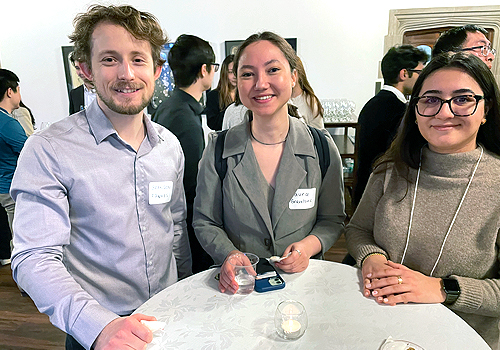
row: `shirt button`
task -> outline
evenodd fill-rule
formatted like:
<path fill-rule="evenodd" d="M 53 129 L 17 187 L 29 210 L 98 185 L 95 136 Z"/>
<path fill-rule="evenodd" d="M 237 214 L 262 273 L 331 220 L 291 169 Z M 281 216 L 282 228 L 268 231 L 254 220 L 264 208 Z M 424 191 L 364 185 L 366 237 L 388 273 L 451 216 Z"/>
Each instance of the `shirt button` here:
<path fill-rule="evenodd" d="M 150 260 L 147 264 L 148 266 L 152 266 L 153 264 L 152 260 L 151 262 Z"/>

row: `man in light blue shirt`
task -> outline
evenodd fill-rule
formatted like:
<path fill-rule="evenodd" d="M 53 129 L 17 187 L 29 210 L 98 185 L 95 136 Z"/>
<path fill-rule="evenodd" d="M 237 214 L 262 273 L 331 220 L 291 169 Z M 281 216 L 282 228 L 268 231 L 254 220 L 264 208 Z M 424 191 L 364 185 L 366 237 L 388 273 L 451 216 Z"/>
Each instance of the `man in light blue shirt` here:
<path fill-rule="evenodd" d="M 152 332 L 139 321 L 155 318 L 138 314 L 129 316 L 136 308 L 158 292 L 191 273 L 191 257 L 185 224 L 186 208 L 183 185 L 184 158 L 180 144 L 172 133 L 151 121 L 143 112 L 154 92 L 155 80 L 160 74 L 163 61 L 159 56 L 166 39 L 157 20 L 151 15 L 128 6 L 95 6 L 76 18 L 74 33 L 70 36 L 78 56 L 83 59 L 82 68 L 86 77 L 94 83 L 99 97 L 87 108 L 31 136 L 21 154 L 10 192 L 16 202 L 16 214 L 14 222 L 14 249 L 12 263 L 14 280 L 31 296 L 40 311 L 48 314 L 52 323 L 68 333 L 66 349 L 85 349 L 122 348 L 143 349 L 152 339 Z"/>
<path fill-rule="evenodd" d="M 21 97 L 19 83 L 19 79 L 16 74 L 6 69 L 0 69 L 0 204 L 6 211 L 10 228 L 12 231 L 12 223 L 14 215 L 15 203 L 9 193 L 10 188 L 13 175 L 16 168 L 18 158 L 27 137 L 20 123 L 11 116 L 13 110 L 19 107 Z M 6 265 L 10 263 L 10 232 L 7 237 L 1 237 L 0 256 L 0 265 Z"/>

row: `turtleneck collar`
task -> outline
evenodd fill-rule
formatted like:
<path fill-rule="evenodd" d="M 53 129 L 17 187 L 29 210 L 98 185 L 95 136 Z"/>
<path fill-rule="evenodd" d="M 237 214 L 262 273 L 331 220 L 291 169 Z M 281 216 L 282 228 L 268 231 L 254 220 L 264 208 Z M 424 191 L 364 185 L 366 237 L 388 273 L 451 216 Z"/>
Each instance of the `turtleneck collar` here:
<path fill-rule="evenodd" d="M 444 177 L 469 177 L 472 169 L 475 165 L 481 153 L 481 149 L 478 145 L 473 151 L 459 153 L 443 154 L 434 152 L 429 149 L 427 145 L 422 149 L 422 170 L 432 175 Z"/>

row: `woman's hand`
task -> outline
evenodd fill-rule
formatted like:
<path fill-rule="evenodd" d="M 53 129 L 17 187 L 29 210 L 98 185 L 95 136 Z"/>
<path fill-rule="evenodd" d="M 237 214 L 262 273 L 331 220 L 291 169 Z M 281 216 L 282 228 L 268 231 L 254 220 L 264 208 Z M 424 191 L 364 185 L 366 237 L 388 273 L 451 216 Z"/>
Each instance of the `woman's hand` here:
<path fill-rule="evenodd" d="M 303 272 L 308 266 L 310 257 L 320 252 L 321 250 L 321 243 L 317 237 L 312 235 L 306 237 L 302 240 L 298 242 L 293 243 L 286 248 L 282 256 L 285 257 L 290 253 L 291 253 L 288 257 L 277 263 L 275 265 L 285 272 L 290 273 Z"/>
<path fill-rule="evenodd" d="M 417 271 L 412 270 L 403 265 L 395 263 L 391 261 L 387 261 L 385 269 L 381 269 L 372 273 L 368 283 L 365 283 L 365 289 L 371 291 L 371 295 L 375 297 L 377 302 L 392 305 L 411 302 L 418 303 L 440 303 L 444 301 L 446 296 L 441 286 L 441 279 L 427 276 Z"/>
<path fill-rule="evenodd" d="M 371 286 L 372 279 L 374 279 L 373 274 L 381 275 L 390 274 L 390 270 L 393 269 L 387 266 L 387 260 L 385 256 L 380 254 L 372 254 L 365 258 L 362 265 L 362 273 L 364 285 L 363 293 L 365 297 L 369 297 L 372 293 L 371 288 L 367 288 L 367 286 Z M 384 270 L 388 269 L 388 271 Z"/>
<path fill-rule="evenodd" d="M 235 281 L 235 277 L 234 268 L 231 264 L 243 266 L 251 264 L 247 256 L 239 251 L 235 250 L 229 253 L 221 267 L 219 279 L 219 288 L 222 293 L 228 291 L 233 294 L 234 294 L 238 291 L 239 287 L 238 283 Z M 247 271 L 251 274 L 256 275 L 256 273 L 252 267 L 250 266 L 251 271 Z M 231 261 L 231 263 L 228 262 Z"/>

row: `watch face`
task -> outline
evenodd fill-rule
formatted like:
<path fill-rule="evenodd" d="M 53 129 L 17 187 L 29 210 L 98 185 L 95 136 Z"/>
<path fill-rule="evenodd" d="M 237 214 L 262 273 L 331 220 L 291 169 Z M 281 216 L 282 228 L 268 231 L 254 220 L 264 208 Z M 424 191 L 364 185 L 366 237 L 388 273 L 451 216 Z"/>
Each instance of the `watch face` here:
<path fill-rule="evenodd" d="M 460 292 L 460 288 L 457 280 L 453 279 L 444 278 L 443 281 L 444 290 L 446 294 L 459 294 Z"/>

